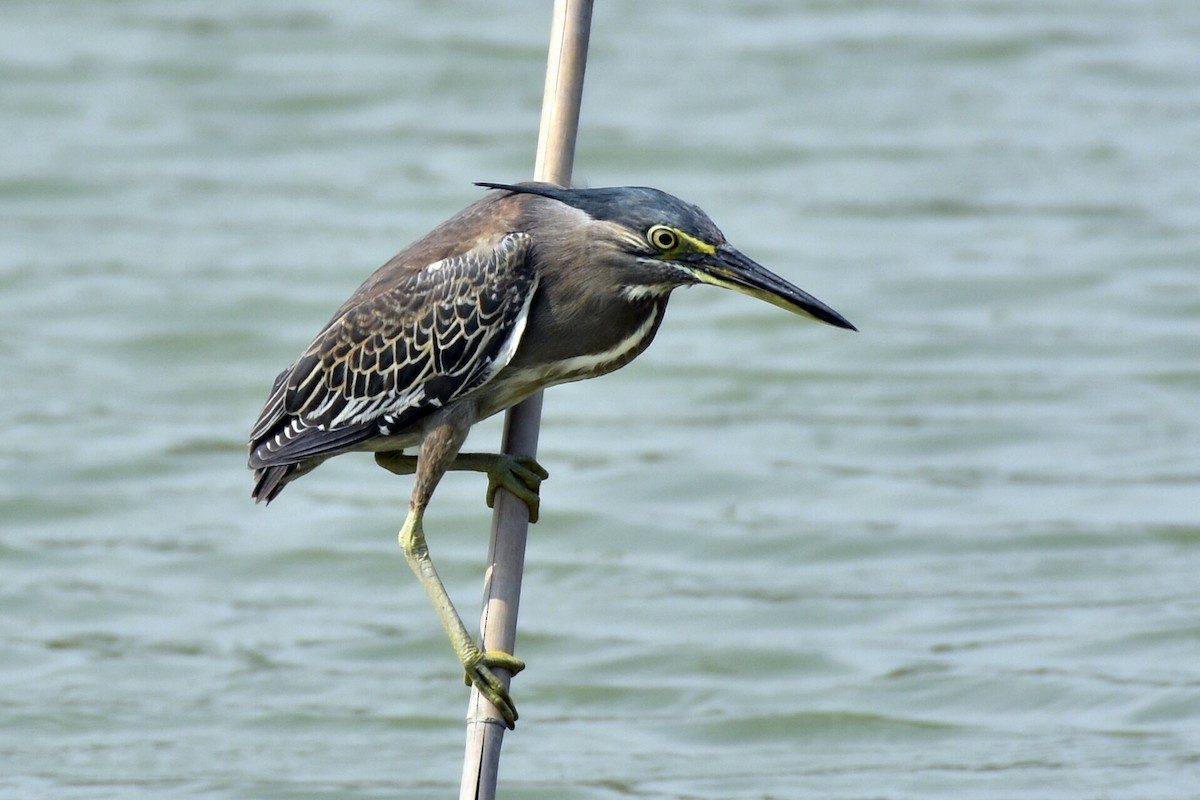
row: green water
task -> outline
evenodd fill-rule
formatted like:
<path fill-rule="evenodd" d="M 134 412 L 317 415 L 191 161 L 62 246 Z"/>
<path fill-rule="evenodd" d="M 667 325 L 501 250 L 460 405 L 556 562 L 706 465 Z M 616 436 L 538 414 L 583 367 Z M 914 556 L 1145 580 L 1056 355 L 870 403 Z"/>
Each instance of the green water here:
<path fill-rule="evenodd" d="M 576 170 L 579 183 L 656 185 L 703 205 L 737 246 L 838 309 L 863 329 L 858 335 L 811 325 L 750 299 L 701 288 L 678 294 L 656 344 L 633 366 L 600 380 L 547 393 L 540 457 L 552 474 L 530 542 L 517 652 L 531 664 L 513 687 L 523 720 L 504 746 L 502 798 L 1195 798 L 1200 790 L 1200 169 L 1200 11 L 1193 2 L 598 2 Z M 13 2 L 0 25 L 0 397 L 8 414 L 0 466 L 0 796 L 7 798 L 442 798 L 456 795 L 467 693 L 435 618 L 394 544 L 410 485 L 354 455 L 324 465 L 266 510 L 251 505 L 244 441 L 271 381 L 366 274 L 429 227 L 480 196 L 472 180 L 516 181 L 531 175 L 550 3 Z M 434 556 L 468 620 L 475 617 L 489 520 L 478 475 L 446 480 L 427 522 Z M 475 448 L 495 446 L 495 421 L 472 436 Z"/>

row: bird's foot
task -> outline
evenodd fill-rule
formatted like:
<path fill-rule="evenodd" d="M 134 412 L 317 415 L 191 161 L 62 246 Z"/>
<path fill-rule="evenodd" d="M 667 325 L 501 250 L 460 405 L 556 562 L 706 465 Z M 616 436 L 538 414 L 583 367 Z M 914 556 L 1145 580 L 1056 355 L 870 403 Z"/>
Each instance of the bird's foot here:
<path fill-rule="evenodd" d="M 494 507 L 497 490 L 502 487 L 524 502 L 529 511 L 530 522 L 538 522 L 540 504 L 539 491 L 541 482 L 548 477 L 548 473 L 532 456 L 485 453 L 459 453 L 449 468 L 453 470 L 467 470 L 487 473 L 489 482 L 486 498 L 488 507 Z M 410 475 L 416 471 L 417 457 L 398 451 L 375 453 L 375 459 L 378 465 L 397 475 Z"/>
<path fill-rule="evenodd" d="M 475 686 L 486 699 L 500 712 L 508 729 L 514 729 L 518 714 L 507 687 L 494 673 L 493 669 L 504 669 L 515 675 L 525 668 L 525 663 L 511 654 L 496 650 L 480 651 L 476 650 L 463 658 L 466 685 Z"/>
<path fill-rule="evenodd" d="M 540 502 L 539 490 L 541 482 L 548 477 L 548 473 L 532 456 L 497 454 L 493 463 L 487 470 L 489 482 L 486 498 L 488 507 L 494 507 L 497 490 L 502 487 L 524 502 L 528 509 L 530 523 L 538 522 Z"/>

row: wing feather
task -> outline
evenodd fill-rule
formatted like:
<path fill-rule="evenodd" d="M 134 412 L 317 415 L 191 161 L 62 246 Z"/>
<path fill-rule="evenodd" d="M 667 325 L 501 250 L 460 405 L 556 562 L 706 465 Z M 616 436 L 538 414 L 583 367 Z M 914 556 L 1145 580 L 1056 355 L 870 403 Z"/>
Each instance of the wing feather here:
<path fill-rule="evenodd" d="M 370 438 L 404 431 L 428 414 L 484 385 L 513 358 L 537 283 L 529 262 L 530 236 L 510 232 L 495 245 L 405 271 L 386 286 L 369 280 L 360 291 L 362 298 L 348 302 L 291 367 L 280 374 L 251 434 L 249 466 L 261 470 L 325 457 L 352 449 Z"/>

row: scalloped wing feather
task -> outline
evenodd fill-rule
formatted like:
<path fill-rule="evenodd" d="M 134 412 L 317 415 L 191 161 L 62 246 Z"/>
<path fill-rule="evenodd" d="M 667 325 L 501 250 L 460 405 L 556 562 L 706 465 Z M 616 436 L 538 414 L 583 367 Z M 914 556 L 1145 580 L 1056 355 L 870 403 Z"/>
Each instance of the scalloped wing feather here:
<path fill-rule="evenodd" d="M 280 375 L 251 434 L 249 466 L 258 469 L 287 465 L 344 452 L 377 435 L 385 436 L 402 432 L 427 415 L 482 386 L 510 361 L 521 338 L 537 282 L 529 261 L 530 236 L 510 232 L 492 249 L 472 251 L 403 272 L 387 286 L 364 284 L 362 298 L 347 303 L 294 364 Z"/>

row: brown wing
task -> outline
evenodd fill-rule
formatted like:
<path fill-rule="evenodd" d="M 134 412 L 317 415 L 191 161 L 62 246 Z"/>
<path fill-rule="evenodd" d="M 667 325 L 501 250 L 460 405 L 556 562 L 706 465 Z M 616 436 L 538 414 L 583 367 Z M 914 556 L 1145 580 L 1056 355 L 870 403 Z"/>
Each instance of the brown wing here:
<path fill-rule="evenodd" d="M 280 375 L 251 434 L 249 467 L 260 470 L 342 453 L 373 437 L 401 432 L 424 416 L 485 384 L 513 357 L 537 283 L 528 260 L 530 236 L 510 232 L 493 249 L 473 251 L 401 273 L 392 286 L 376 287 L 360 302 L 347 304 L 291 367 Z"/>

